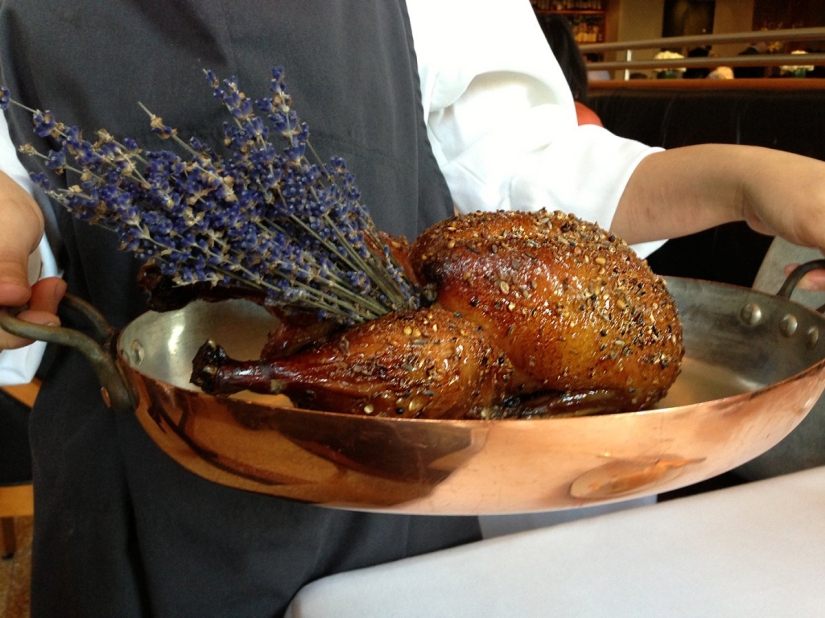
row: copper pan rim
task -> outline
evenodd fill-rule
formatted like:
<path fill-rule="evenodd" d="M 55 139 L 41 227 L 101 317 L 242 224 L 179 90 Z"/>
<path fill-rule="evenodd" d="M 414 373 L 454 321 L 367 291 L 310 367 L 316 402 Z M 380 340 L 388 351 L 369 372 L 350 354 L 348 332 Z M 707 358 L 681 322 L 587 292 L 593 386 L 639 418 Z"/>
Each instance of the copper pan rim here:
<path fill-rule="evenodd" d="M 368 417 L 268 405 L 256 399 L 213 397 L 130 370 L 139 394 L 138 416 L 149 434 L 167 454 L 198 475 L 232 487 L 334 508 L 418 514 L 491 514 L 566 509 L 668 491 L 718 475 L 768 450 L 794 429 L 816 403 L 825 384 L 825 338 L 817 335 L 825 326 L 823 316 L 790 300 L 722 284 L 668 277 L 669 284 L 682 313 L 687 352 L 684 372 L 661 406 L 650 410 L 597 416 L 515 420 L 441 420 Z M 127 327 L 118 344 L 123 363 L 129 361 L 136 339 Z"/>

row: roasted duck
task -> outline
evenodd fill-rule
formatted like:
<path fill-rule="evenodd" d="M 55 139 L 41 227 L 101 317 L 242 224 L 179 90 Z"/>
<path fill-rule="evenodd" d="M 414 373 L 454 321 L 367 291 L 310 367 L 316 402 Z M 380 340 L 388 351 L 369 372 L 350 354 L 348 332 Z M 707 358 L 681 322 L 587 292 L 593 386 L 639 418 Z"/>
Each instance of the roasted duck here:
<path fill-rule="evenodd" d="M 521 393 L 608 391 L 619 408 L 638 409 L 660 400 L 677 376 L 682 355 L 681 334 L 676 309 L 662 279 L 654 275 L 625 243 L 594 225 L 564 213 L 478 213 L 446 221 L 425 231 L 413 244 L 410 258 L 419 278 L 437 283 L 439 305 L 479 325 L 504 351 L 517 370 L 511 387 Z"/>
<path fill-rule="evenodd" d="M 231 360 L 215 342 L 205 343 L 194 362 L 193 381 L 209 393 L 224 394 L 244 390 L 286 394 L 300 407 L 350 413 L 425 418 L 496 418 L 561 413 L 608 412 L 645 409 L 663 397 L 678 374 L 683 353 L 681 329 L 676 308 L 663 281 L 623 242 L 598 227 L 563 213 L 542 211 L 534 213 L 510 212 L 480 213 L 455 217 L 431 227 L 410 245 L 398 240 L 390 246 L 417 284 L 435 289 L 433 306 L 393 313 L 345 330 L 318 329 L 322 340 L 297 351 L 284 330 L 274 335 L 258 361 Z"/>

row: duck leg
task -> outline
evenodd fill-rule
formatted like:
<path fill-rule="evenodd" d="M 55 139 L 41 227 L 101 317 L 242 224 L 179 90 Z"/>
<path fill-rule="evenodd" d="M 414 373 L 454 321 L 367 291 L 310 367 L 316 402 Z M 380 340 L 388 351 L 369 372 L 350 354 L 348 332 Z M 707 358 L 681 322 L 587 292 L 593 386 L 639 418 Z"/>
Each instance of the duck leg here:
<path fill-rule="evenodd" d="M 211 342 L 204 343 L 195 360 L 192 381 L 210 394 L 227 394 L 246 389 L 262 393 L 285 394 L 299 407 L 355 414 L 411 418 L 458 418 L 491 416 L 503 405 L 514 368 L 501 350 L 495 347 L 476 325 L 449 311 L 433 307 L 393 313 L 337 334 L 318 346 L 285 357 L 247 361 L 230 359 L 220 347 Z"/>

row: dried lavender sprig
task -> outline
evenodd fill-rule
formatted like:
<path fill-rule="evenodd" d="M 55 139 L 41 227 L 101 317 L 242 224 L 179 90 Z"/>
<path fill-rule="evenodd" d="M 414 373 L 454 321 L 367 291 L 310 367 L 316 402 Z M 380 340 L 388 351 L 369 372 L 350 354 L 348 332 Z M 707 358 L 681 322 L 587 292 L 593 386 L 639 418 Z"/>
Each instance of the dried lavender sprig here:
<path fill-rule="evenodd" d="M 245 123 L 254 126 L 252 131 L 247 132 L 247 138 L 245 142 L 237 142 L 238 132 L 233 131 L 229 136 L 240 150 L 247 150 L 249 142 L 255 142 L 259 148 L 266 146 L 265 138 L 267 133 L 263 128 L 256 130 L 254 127 L 262 127 L 261 123 L 255 123 L 259 118 L 255 116 L 253 108 L 248 99 L 238 90 L 234 80 L 224 80 L 222 86 L 214 75 L 207 72 L 207 76 L 215 91 L 217 97 L 222 101 L 232 114 L 237 128 L 243 129 Z M 283 128 L 280 129 L 281 134 L 290 139 L 290 143 L 294 147 L 299 133 L 297 116 L 290 120 L 290 112 L 286 106 L 287 98 L 282 96 L 283 90 L 279 87 L 280 92 L 278 100 L 279 111 L 283 113 L 283 117 L 288 119 Z M 292 215 L 293 220 L 303 226 L 304 230 L 325 243 L 327 249 L 344 261 L 350 268 L 363 267 L 365 263 L 353 264 L 348 260 L 348 256 L 338 251 L 335 246 L 324 241 L 305 223 Z"/>
<path fill-rule="evenodd" d="M 339 245 L 324 241 L 329 250 L 340 257 L 351 269 L 369 273 L 369 279 L 376 283 L 391 304 L 393 309 L 409 306 L 409 299 L 413 296 L 412 287 L 406 277 L 390 276 L 390 269 L 393 265 L 394 260 L 389 252 L 379 256 L 372 247 L 382 245 L 374 224 L 356 198 L 353 205 L 359 207 L 359 230 L 373 242 L 364 243 L 368 251 L 364 254 L 359 253 L 352 244 L 347 241 L 339 226 L 335 225 L 328 213 L 322 215 L 326 225 L 335 232 Z M 327 169 L 327 178 L 333 185 L 335 178 L 329 169 L 334 165 L 340 173 L 347 169 L 343 159 L 335 158 Z M 310 233 L 314 233 L 309 226 L 298 220 Z M 317 158 L 316 154 L 307 141 L 307 147 Z M 345 252 L 338 252 L 338 246 L 345 248 Z M 398 268 L 395 272 L 402 272 Z"/>
<path fill-rule="evenodd" d="M 336 255 L 354 270 L 361 270 L 370 273 L 369 277 L 391 300 L 394 306 L 402 306 L 409 297 L 405 289 L 400 289 L 393 277 L 386 277 L 388 255 L 378 255 L 372 250 L 363 255 L 353 249 L 352 244 L 344 242 L 340 245 L 349 250 L 345 253 L 339 252 L 336 245 L 324 240 L 325 245 L 329 251 Z M 298 130 L 300 121 L 290 108 L 291 99 L 286 92 L 283 83 L 283 73 L 275 69 L 273 73 L 272 88 L 274 95 L 272 99 L 260 99 L 257 106 L 270 114 L 270 118 L 281 122 L 279 132 L 290 141 L 294 148 L 307 140 L 300 135 L 305 129 Z M 251 106 L 243 94 L 238 91 L 234 80 L 224 80 L 222 86 L 214 75 L 207 75 L 218 96 L 232 113 L 239 125 L 241 120 L 250 121 L 257 119 Z M 337 239 L 341 241 L 345 240 L 341 230 L 324 214 L 327 227 L 335 230 Z M 369 234 L 378 245 L 377 234 L 371 219 L 361 218 L 370 223 L 362 227 L 371 227 Z M 299 221 L 309 233 L 314 233 L 306 223 Z M 295 159 L 310 165 L 306 158 L 302 156 Z M 258 133 L 253 139 L 262 142 L 261 137 Z M 327 179 L 334 180 L 332 175 L 328 174 Z"/>
<path fill-rule="evenodd" d="M 50 113 L 31 110 L 37 134 L 58 140 L 62 150 L 49 153 L 47 166 L 59 173 L 70 171 L 80 174 L 81 184 L 50 193 L 79 216 L 118 232 L 124 246 L 143 258 L 156 261 L 179 282 L 203 280 L 225 284 L 242 279 L 244 285 L 266 288 L 271 302 L 307 304 L 325 315 L 353 322 L 368 320 L 400 306 L 418 306 L 419 298 L 386 246 L 380 253 L 377 230 L 353 190 L 349 176 L 338 175 L 347 181 L 344 188 L 334 186 L 338 179 L 329 172 L 325 175 L 306 160 L 308 129 L 290 108 L 291 100 L 283 83 L 283 71 L 274 69 L 269 114 L 275 132 L 288 142 L 279 155 L 267 139 L 271 132 L 232 78 L 221 85 L 208 73 L 213 88 L 233 117 L 232 127 L 225 130 L 231 158 L 223 159 L 193 137 L 188 144 L 149 110 L 152 132 L 176 142 L 191 158 L 188 162 L 164 151 L 141 156 L 134 140 L 117 141 L 105 132 L 96 145 L 81 140 L 79 130 L 57 124 Z M 305 249 L 298 254 L 277 246 L 273 234 L 289 231 Z M 285 216 L 291 225 L 269 227 L 269 222 Z M 284 264 L 297 255 L 300 267 L 284 270 Z M 0 90 L 0 106 L 12 102 L 6 89 Z M 80 167 L 67 166 L 66 153 L 78 159 Z M 319 261 L 313 252 L 328 256 Z M 147 166 L 142 173 L 135 162 Z"/>

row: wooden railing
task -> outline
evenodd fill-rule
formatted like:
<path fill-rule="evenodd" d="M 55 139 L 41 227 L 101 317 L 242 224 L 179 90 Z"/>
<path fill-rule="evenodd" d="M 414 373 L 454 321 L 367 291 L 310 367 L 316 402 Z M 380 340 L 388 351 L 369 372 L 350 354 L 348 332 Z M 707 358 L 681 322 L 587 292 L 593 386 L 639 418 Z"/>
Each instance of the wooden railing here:
<path fill-rule="evenodd" d="M 681 49 L 686 50 L 705 45 L 715 45 L 731 43 L 741 43 L 746 44 L 758 41 L 774 42 L 805 41 L 825 41 L 825 27 L 778 30 L 672 37 L 631 41 L 589 44 L 582 44 L 580 48 L 584 54 L 615 52 L 624 53 L 624 59 L 588 63 L 588 70 L 624 71 L 624 79 L 628 79 L 631 72 L 635 70 L 652 69 L 656 70 L 698 67 L 794 66 L 803 65 L 825 65 L 825 53 L 810 53 L 803 56 L 793 54 L 773 53 L 754 55 L 721 56 L 675 59 L 655 59 L 633 60 L 633 51 L 641 49 L 670 50 Z"/>
<path fill-rule="evenodd" d="M 32 407 L 40 388 L 40 381 L 36 379 L 27 384 L 1 387 L 4 391 L 12 397 L 30 408 Z"/>

